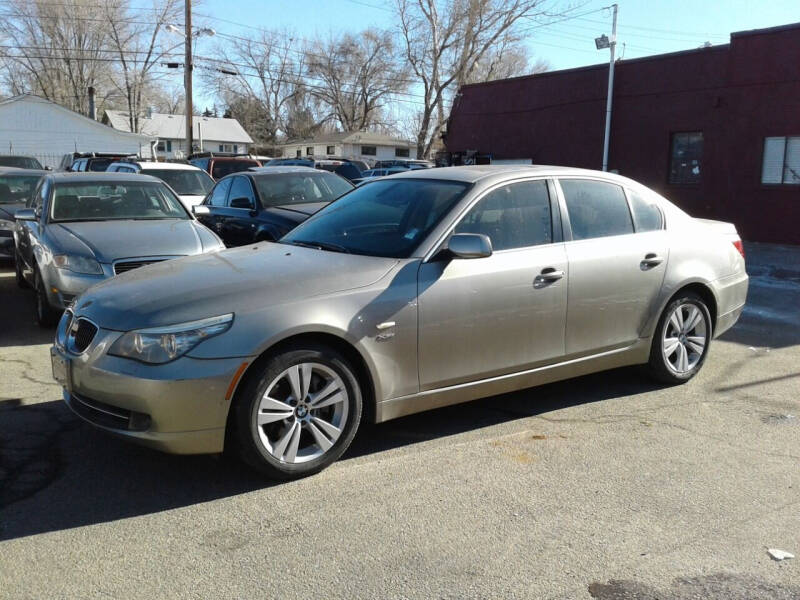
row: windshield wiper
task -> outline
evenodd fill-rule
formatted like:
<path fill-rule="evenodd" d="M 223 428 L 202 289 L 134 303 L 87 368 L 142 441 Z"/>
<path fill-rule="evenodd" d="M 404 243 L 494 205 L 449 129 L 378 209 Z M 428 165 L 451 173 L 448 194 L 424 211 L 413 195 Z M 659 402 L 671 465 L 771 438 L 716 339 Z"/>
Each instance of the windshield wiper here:
<path fill-rule="evenodd" d="M 328 242 L 311 241 L 293 240 L 291 241 L 285 242 L 289 244 L 329 251 L 344 253 L 351 253 L 348 249 L 340 245 Z"/>

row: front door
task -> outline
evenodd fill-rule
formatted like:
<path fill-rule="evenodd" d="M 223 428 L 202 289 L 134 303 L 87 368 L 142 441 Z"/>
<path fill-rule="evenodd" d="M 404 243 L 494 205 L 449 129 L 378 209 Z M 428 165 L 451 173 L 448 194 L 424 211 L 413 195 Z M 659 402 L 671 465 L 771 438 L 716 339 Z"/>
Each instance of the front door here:
<path fill-rule="evenodd" d="M 568 356 L 578 356 L 628 346 L 637 340 L 652 311 L 662 285 L 668 257 L 666 234 L 661 227 L 660 213 L 656 212 L 657 226 L 651 217 L 650 227 L 638 221 L 636 230 L 623 188 L 613 183 L 588 179 L 561 179 L 560 183 L 566 205 L 569 225 L 573 240 L 565 244 L 570 267 L 566 336 L 566 352 Z"/>
<path fill-rule="evenodd" d="M 232 178 L 233 182 L 228 197 L 228 201 L 224 213 L 222 228 L 223 236 L 228 246 L 240 246 L 254 242 L 258 223 L 257 218 L 255 193 L 248 177 L 241 175 Z"/>
<path fill-rule="evenodd" d="M 198 215 L 198 220 L 203 224 L 208 227 L 221 237 L 226 246 L 230 246 L 223 234 L 223 224 L 225 207 L 228 195 L 231 185 L 231 178 L 221 180 L 216 184 L 212 191 L 202 204 L 209 209 L 209 214 Z"/>
<path fill-rule="evenodd" d="M 554 232 L 550 197 L 546 180 L 528 180 L 503 185 L 490 191 L 477 202 L 455 227 L 454 233 L 482 233 L 488 235 L 493 244 L 493 254 L 485 258 L 470 259 L 448 258 L 423 263 L 420 268 L 418 290 L 419 314 L 419 369 L 421 391 L 491 377 L 557 361 L 563 355 L 568 276 L 566 253 L 558 231 Z"/>

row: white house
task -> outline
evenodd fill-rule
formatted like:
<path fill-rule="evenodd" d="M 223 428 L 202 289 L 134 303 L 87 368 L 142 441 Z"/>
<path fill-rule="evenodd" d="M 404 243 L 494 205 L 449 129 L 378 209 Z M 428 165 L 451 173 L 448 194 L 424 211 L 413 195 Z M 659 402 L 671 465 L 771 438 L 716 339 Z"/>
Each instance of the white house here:
<path fill-rule="evenodd" d="M 236 119 L 193 116 L 193 151 L 201 151 L 247 153 L 253 141 Z M 153 113 L 139 119 L 140 131 L 158 139 L 157 153 L 160 158 L 184 158 L 191 153 L 186 151 L 185 136 L 186 132 L 185 115 L 176 115 L 157 113 Z M 129 113 L 125 111 L 106 110 L 103 118 L 103 122 L 120 131 L 131 131 Z"/>
<path fill-rule="evenodd" d="M 76 152 L 118 152 L 150 156 L 151 136 L 118 131 L 103 124 L 38 96 L 24 94 L 0 101 L 0 154 L 18 154 L 34 156 L 45 166 L 58 167 L 65 154 Z"/>
<path fill-rule="evenodd" d="M 382 160 L 396 158 L 406 158 L 417 159 L 416 145 L 406 140 L 383 134 L 371 132 L 357 131 L 359 132 L 338 132 L 320 135 L 309 139 L 289 141 L 275 146 L 280 149 L 283 157 L 290 158 L 312 156 L 319 157 L 333 156 L 370 161 Z"/>

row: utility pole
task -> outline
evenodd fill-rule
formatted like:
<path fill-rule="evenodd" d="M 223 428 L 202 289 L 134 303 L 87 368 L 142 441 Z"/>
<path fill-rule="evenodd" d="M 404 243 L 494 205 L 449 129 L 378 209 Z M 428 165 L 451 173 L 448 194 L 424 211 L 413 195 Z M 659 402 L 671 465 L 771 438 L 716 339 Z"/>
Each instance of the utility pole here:
<path fill-rule="evenodd" d="M 192 83 L 192 73 L 193 69 L 192 56 L 192 43 L 191 0 L 185 0 L 185 64 L 184 73 L 185 95 L 185 130 L 186 155 L 187 157 L 192 153 L 193 133 L 193 122 Z M 613 57 L 613 48 L 612 50 L 612 59 Z"/>
<path fill-rule="evenodd" d="M 618 6 L 616 3 L 612 5 L 613 11 L 613 16 L 612 33 L 609 45 L 610 49 L 610 59 L 608 85 L 605 128 L 603 156 L 602 169 L 604 172 L 608 170 L 608 160 L 611 120 L 612 114 L 612 105 L 614 74 L 615 58 L 616 36 Z"/>

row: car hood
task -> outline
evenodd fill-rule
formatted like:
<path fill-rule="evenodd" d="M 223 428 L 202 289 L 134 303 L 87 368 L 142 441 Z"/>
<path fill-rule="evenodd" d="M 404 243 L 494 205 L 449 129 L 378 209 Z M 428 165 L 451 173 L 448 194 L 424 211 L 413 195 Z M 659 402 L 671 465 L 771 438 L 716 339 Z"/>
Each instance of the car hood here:
<path fill-rule="evenodd" d="M 14 221 L 14 215 L 16 211 L 25 208 L 25 203 L 13 203 L 9 204 L 0 204 L 0 219 Z"/>
<path fill-rule="evenodd" d="M 399 262 L 395 259 L 363 256 L 264 242 L 223 251 L 162 262 L 133 270 L 94 286 L 79 298 L 76 304 L 76 314 L 88 317 L 102 327 L 115 330 L 126 330 L 180 323 L 230 313 L 249 313 L 271 306 L 295 302 L 308 298 L 331 294 L 370 285 L 383 277 Z"/>
<path fill-rule="evenodd" d="M 86 253 L 86 247 L 99 262 L 110 263 L 118 259 L 149 256 L 171 256 L 196 254 L 203 251 L 201 239 L 193 220 L 125 220 L 52 223 L 48 227 L 50 233 L 65 252 Z"/>

